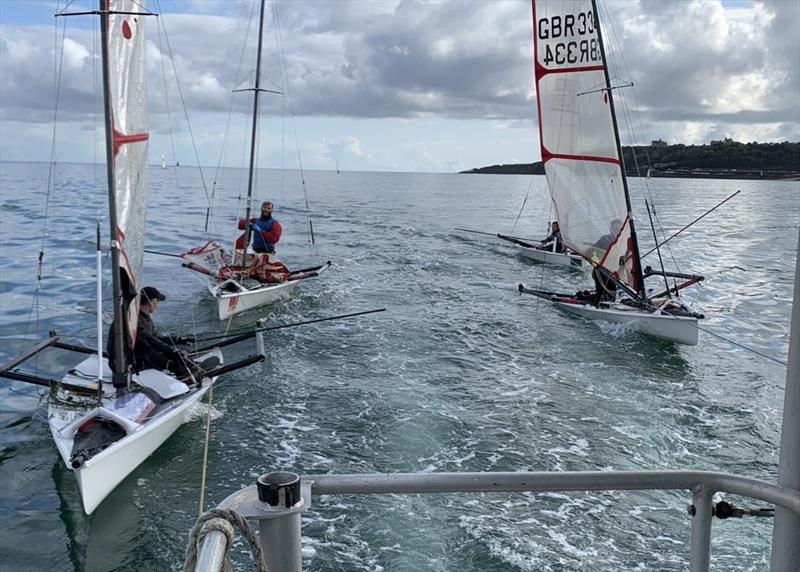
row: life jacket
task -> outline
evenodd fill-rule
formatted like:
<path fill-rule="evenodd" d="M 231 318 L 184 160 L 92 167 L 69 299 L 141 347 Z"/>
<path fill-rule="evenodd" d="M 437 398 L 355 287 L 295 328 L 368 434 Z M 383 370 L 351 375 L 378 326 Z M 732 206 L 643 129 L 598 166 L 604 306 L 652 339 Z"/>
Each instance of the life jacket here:
<path fill-rule="evenodd" d="M 274 243 L 270 243 L 266 241 L 261 233 L 255 232 L 253 235 L 252 245 L 254 250 L 274 250 Z M 252 223 L 263 232 L 271 232 L 276 220 L 271 217 L 268 219 L 258 218 Z"/>

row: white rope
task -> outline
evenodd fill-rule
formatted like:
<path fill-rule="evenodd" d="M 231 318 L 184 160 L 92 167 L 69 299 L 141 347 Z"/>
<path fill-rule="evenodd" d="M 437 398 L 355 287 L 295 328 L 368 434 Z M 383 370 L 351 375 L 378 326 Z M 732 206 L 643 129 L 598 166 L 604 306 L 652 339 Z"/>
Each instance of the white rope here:
<path fill-rule="evenodd" d="M 530 182 L 525 196 L 521 207 L 516 218 L 511 231 L 512 235 L 514 233 L 516 228 L 524 209 L 526 204 L 534 181 L 533 176 L 531 176 Z"/>
<path fill-rule="evenodd" d="M 202 517 L 204 510 L 204 502 L 206 482 L 208 461 L 208 451 L 210 439 L 211 418 L 213 403 L 213 387 L 214 383 L 212 379 L 208 393 L 208 408 L 206 420 L 205 437 L 204 441 L 200 491 L 199 504 L 199 517 Z"/>
<path fill-rule="evenodd" d="M 199 549 L 208 533 L 215 531 L 223 533 L 226 537 L 226 546 L 223 566 L 220 572 L 228 572 L 232 570 L 230 560 L 230 548 L 233 542 L 235 532 L 233 526 L 238 526 L 242 531 L 250 546 L 251 553 L 258 572 L 269 572 L 264 557 L 261 545 L 254 531 L 245 518 L 232 510 L 215 508 L 201 514 L 191 531 L 187 545 L 185 561 L 183 572 L 194 572 L 196 568 Z"/>

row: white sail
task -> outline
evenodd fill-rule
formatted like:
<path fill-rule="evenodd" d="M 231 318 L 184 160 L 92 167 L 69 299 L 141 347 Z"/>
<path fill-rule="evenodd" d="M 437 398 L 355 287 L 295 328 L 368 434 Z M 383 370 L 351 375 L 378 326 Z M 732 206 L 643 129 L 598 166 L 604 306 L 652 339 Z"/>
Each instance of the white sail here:
<path fill-rule="evenodd" d="M 533 0 L 535 71 L 540 132 L 541 154 L 550 191 L 565 244 L 595 264 L 603 267 L 636 289 L 634 273 L 638 258 L 631 236 L 630 218 L 613 120 L 613 111 L 607 83 L 596 16 L 591 0 Z"/>
<path fill-rule="evenodd" d="M 110 103 L 112 108 L 116 212 L 117 216 L 117 239 L 120 245 L 120 265 L 124 290 L 126 277 L 128 281 L 127 295 L 134 294 L 127 310 L 130 338 L 135 340 L 138 311 L 141 269 L 143 261 L 144 231 L 148 177 L 147 155 L 148 149 L 147 101 L 145 79 L 146 69 L 144 55 L 145 44 L 144 29 L 145 17 L 129 13 L 145 13 L 145 0 L 106 0 L 106 8 L 115 13 L 109 14 L 108 52 L 110 65 Z"/>

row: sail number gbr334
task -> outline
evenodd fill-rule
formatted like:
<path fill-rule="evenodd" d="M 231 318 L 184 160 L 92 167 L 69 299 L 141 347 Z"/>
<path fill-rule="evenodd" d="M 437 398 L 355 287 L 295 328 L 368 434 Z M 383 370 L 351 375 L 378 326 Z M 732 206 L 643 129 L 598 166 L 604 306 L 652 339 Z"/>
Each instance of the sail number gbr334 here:
<path fill-rule="evenodd" d="M 557 65 L 581 65 L 602 64 L 602 59 L 597 38 L 595 32 L 594 15 L 592 9 L 575 14 L 555 15 L 548 17 L 542 17 L 537 24 L 537 33 L 538 39 L 543 46 L 543 63 L 548 66 Z"/>

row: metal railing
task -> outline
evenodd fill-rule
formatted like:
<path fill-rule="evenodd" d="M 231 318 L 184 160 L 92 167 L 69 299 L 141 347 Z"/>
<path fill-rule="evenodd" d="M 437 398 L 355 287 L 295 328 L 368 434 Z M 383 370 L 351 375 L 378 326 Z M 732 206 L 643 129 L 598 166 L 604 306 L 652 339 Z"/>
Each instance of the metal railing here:
<path fill-rule="evenodd" d="M 301 514 L 310 508 L 313 495 L 364 494 L 515 492 L 550 492 L 664 490 L 688 490 L 692 492 L 690 570 L 694 572 L 705 572 L 709 570 L 713 495 L 719 491 L 773 504 L 800 516 L 800 492 L 755 479 L 724 473 L 700 471 L 587 471 L 580 472 L 426 473 L 416 474 L 310 475 L 298 478 L 291 473 L 268 473 L 259 478 L 259 482 L 227 497 L 218 507 L 233 510 L 245 517 L 259 522 L 259 535 L 269 569 L 284 572 L 301 572 Z M 200 572 L 215 572 L 221 569 L 228 548 L 226 538 L 221 532 L 211 532 L 205 538 L 201 546 L 195 571 Z M 286 482 L 285 487 L 296 487 L 297 492 L 282 497 L 266 498 L 262 485 L 267 481 L 280 491 L 282 481 Z M 775 572 L 795 569 L 791 563 L 773 564 Z"/>

